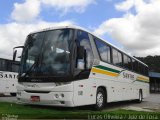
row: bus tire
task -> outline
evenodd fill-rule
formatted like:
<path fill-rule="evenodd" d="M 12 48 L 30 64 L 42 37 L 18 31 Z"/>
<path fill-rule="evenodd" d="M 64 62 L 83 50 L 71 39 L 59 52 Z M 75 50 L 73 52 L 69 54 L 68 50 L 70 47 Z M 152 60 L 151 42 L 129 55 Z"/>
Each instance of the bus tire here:
<path fill-rule="evenodd" d="M 139 90 L 139 97 L 137 101 L 139 103 L 141 103 L 143 98 L 142 94 L 142 90 Z"/>
<path fill-rule="evenodd" d="M 96 97 L 96 102 L 95 107 L 94 105 L 95 110 L 102 110 L 105 106 L 106 100 L 106 96 L 105 92 L 102 88 L 98 88 L 97 90 Z"/>
<path fill-rule="evenodd" d="M 16 96 L 16 93 L 10 93 L 11 96 Z"/>

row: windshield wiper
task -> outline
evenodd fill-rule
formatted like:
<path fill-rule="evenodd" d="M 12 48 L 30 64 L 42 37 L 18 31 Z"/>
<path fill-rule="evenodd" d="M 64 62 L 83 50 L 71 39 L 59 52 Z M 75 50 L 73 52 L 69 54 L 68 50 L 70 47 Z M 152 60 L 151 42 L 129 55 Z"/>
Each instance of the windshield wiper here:
<path fill-rule="evenodd" d="M 35 59 L 34 65 L 33 63 L 32 66 L 23 74 L 25 75 L 21 74 L 24 75 L 21 77 L 25 77 L 31 72 L 32 68 L 33 68 L 39 64 L 39 59 L 37 59 L 39 58 Z"/>

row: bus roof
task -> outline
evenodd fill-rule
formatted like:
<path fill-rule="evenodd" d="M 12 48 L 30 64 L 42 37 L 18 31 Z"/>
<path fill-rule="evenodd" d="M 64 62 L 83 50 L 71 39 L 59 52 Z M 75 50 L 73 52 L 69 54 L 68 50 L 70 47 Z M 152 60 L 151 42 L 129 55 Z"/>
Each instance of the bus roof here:
<path fill-rule="evenodd" d="M 62 29 L 67 28 L 76 29 L 80 30 L 85 31 L 98 38 L 102 40 L 111 46 L 124 53 L 130 57 L 134 59 L 139 62 L 148 67 L 148 65 L 147 65 L 141 61 L 134 57 L 128 54 L 114 45 L 107 41 L 101 38 L 96 35 L 93 35 L 95 34 L 87 30 L 86 29 L 79 26 L 71 25 L 65 25 L 67 26 L 63 25 L 65 26 L 59 26 L 46 28 L 41 30 L 36 31 L 29 33 L 31 34 L 39 32 L 48 31 L 49 30 Z"/>

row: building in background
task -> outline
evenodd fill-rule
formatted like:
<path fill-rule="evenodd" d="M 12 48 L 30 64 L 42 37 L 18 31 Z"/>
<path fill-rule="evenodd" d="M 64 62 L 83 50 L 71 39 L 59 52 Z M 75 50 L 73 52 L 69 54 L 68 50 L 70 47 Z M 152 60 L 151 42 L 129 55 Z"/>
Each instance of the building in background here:
<path fill-rule="evenodd" d="M 153 93 L 160 93 L 160 73 L 154 72 L 149 72 L 150 82 L 150 92 Z"/>

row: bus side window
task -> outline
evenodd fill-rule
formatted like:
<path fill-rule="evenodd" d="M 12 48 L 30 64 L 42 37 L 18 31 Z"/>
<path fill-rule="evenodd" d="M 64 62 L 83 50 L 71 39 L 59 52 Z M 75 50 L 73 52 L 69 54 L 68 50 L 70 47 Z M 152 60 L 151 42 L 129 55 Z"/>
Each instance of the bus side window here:
<path fill-rule="evenodd" d="M 19 65 L 14 63 L 12 63 L 12 72 L 18 72 L 19 70 Z"/>
<path fill-rule="evenodd" d="M 112 47 L 112 52 L 113 64 L 115 65 L 122 66 L 123 65 L 122 62 L 122 53 L 121 53 L 115 49 L 113 48 Z"/>
<path fill-rule="evenodd" d="M 2 69 L 2 60 L 0 58 L 0 72 Z"/>
<path fill-rule="evenodd" d="M 138 62 L 136 60 L 132 59 L 133 68 L 133 72 L 134 71 L 138 73 L 139 71 Z"/>
<path fill-rule="evenodd" d="M 147 77 L 149 73 L 147 72 L 149 71 L 148 67 L 145 66 L 145 74 Z"/>
<path fill-rule="evenodd" d="M 132 67 L 131 58 L 124 54 L 123 55 L 123 66 L 128 69 L 131 70 L 132 70 Z"/>
<path fill-rule="evenodd" d="M 123 56 L 123 65 L 124 67 L 129 69 L 128 66 L 128 58 L 124 53 Z"/>
<path fill-rule="evenodd" d="M 6 71 L 6 61 L 2 59 L 1 61 L 0 59 L 0 70 L 2 71 Z"/>
<path fill-rule="evenodd" d="M 109 46 L 103 42 L 99 40 L 96 38 L 95 41 L 98 51 L 100 57 L 102 61 L 106 62 L 111 63 L 111 55 L 110 57 L 111 53 L 110 55 L 111 50 L 110 52 L 110 46 Z"/>
<path fill-rule="evenodd" d="M 79 29 L 77 36 L 77 38 L 80 44 L 80 46 L 84 46 L 84 47 L 86 51 L 86 60 L 87 64 L 86 62 L 86 68 L 89 69 L 92 67 L 93 63 L 93 57 L 94 59 L 93 52 L 91 46 L 89 37 L 87 32 L 81 31 Z"/>
<path fill-rule="evenodd" d="M 145 75 L 145 66 L 143 64 L 143 75 Z"/>
<path fill-rule="evenodd" d="M 7 71 L 11 72 L 12 70 L 12 62 L 7 60 L 6 63 L 6 67 Z"/>
<path fill-rule="evenodd" d="M 144 65 L 142 65 L 142 71 L 143 69 L 142 74 L 145 75 L 146 75 L 146 66 Z"/>
<path fill-rule="evenodd" d="M 132 70 L 132 62 L 130 57 L 128 57 L 128 66 L 129 70 Z"/>
<path fill-rule="evenodd" d="M 143 66 L 140 62 L 139 65 L 139 72 L 140 74 L 144 74 L 144 64 Z"/>

